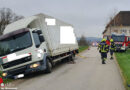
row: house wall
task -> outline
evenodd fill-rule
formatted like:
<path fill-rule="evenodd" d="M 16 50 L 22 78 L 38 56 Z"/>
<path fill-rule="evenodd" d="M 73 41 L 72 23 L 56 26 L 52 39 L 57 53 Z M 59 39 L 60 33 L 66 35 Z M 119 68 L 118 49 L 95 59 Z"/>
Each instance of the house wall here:
<path fill-rule="evenodd" d="M 130 26 L 112 26 L 107 28 L 105 33 L 102 35 L 107 36 L 108 36 L 112 34 L 113 33 L 121 34 L 124 33 L 129 36 L 130 36 Z"/>

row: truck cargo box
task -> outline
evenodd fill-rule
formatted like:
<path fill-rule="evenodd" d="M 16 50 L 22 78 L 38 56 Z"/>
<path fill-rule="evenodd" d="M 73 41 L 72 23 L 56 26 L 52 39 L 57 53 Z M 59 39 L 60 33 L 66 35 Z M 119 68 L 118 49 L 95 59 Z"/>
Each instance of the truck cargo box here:
<path fill-rule="evenodd" d="M 78 49 L 78 45 L 77 43 L 75 34 L 74 33 L 73 38 L 75 38 L 75 43 L 69 44 L 61 44 L 60 41 L 60 35 L 61 27 L 69 27 L 73 28 L 73 26 L 64 22 L 53 17 L 47 16 L 49 15 L 41 14 L 37 14 L 39 15 L 35 15 L 27 18 L 22 19 L 11 24 L 7 26 L 5 30 L 4 29 L 4 34 L 20 29 L 25 28 L 36 28 L 42 30 L 42 32 L 46 42 L 47 42 L 47 45 L 50 56 L 53 56 L 61 54 L 69 51 L 76 50 Z M 50 22 L 46 20 L 50 20 L 55 21 L 52 24 L 48 23 Z M 68 36 L 66 33 L 66 37 Z"/>

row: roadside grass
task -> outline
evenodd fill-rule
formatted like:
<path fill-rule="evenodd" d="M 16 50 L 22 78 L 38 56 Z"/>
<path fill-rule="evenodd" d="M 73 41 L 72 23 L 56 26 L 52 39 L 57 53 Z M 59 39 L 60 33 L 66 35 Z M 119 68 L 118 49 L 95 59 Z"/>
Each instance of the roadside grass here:
<path fill-rule="evenodd" d="M 79 46 L 79 53 L 87 49 L 88 49 L 89 46 Z"/>
<path fill-rule="evenodd" d="M 130 90 L 130 87 L 128 87 L 128 84 L 130 86 L 130 53 L 130 49 L 128 50 L 127 51 L 123 53 L 119 52 L 116 52 L 115 55 L 117 59 L 119 65 L 121 69 L 125 80 L 126 88 L 128 90 Z"/>

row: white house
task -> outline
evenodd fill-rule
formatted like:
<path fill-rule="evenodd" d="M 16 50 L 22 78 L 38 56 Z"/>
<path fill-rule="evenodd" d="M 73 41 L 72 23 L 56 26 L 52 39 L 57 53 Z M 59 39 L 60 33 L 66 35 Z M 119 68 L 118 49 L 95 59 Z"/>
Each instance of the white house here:
<path fill-rule="evenodd" d="M 103 36 L 109 36 L 113 33 L 122 34 L 123 33 L 127 35 L 128 36 L 130 36 L 130 11 L 120 11 L 107 25 L 104 31 L 103 32 Z"/>

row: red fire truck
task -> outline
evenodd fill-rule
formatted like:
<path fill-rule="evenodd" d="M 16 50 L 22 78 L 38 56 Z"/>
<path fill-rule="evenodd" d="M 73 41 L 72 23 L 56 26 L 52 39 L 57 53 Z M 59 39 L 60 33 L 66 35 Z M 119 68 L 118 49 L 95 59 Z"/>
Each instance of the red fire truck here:
<path fill-rule="evenodd" d="M 110 38 L 112 38 L 114 40 L 116 48 L 116 51 L 126 51 L 130 46 L 130 36 L 126 36 L 125 34 L 119 34 L 121 35 L 117 34 L 113 34 L 110 36 L 105 36 L 103 37 L 107 39 L 106 43 L 109 45 L 110 45 Z"/>
<path fill-rule="evenodd" d="M 127 41 L 128 44 L 129 49 L 130 47 L 130 36 L 127 36 L 128 40 L 128 43 Z"/>

